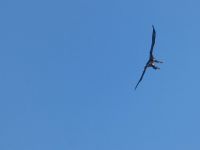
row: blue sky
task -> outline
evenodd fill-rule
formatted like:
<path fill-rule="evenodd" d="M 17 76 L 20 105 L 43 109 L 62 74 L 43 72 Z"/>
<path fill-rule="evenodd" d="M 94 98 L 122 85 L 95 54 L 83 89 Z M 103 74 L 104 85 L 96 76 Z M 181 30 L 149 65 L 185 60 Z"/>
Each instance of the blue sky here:
<path fill-rule="evenodd" d="M 200 32 L 200 19 L 199 1 L 173 0 L 164 1 L 156 0 L 149 1 L 141 0 L 64 0 L 36 0 L 32 1 L 20 0 L 1 0 L 0 5 L 0 105 L 0 149 L 7 150 L 92 150 L 177 150 L 200 149 L 200 122 L 199 117 L 200 111 L 199 107 L 200 103 L 199 98 L 200 73 L 199 68 L 200 42 L 199 38 Z M 157 34 L 155 49 L 155 56 L 166 63 L 159 65 L 162 69 L 158 71 L 150 69 L 146 72 L 143 80 L 135 92 L 134 87 L 140 76 L 148 57 L 151 42 L 152 24 L 154 24 Z"/>

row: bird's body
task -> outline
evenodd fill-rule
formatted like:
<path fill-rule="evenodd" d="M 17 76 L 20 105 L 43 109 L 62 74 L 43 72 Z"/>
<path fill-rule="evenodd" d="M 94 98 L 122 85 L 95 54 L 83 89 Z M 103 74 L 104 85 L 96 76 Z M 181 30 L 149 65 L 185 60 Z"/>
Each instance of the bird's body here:
<path fill-rule="evenodd" d="M 152 42 L 150 52 L 149 59 L 146 64 L 144 68 L 143 72 L 136 86 L 135 87 L 135 91 L 137 87 L 142 80 L 147 68 L 150 67 L 151 67 L 156 70 L 161 68 L 158 67 L 154 65 L 156 64 L 154 63 L 164 63 L 161 61 L 159 61 L 154 58 L 153 53 L 154 46 L 155 44 L 156 32 L 154 28 L 154 26 L 152 26 L 153 28 L 152 38 Z"/>

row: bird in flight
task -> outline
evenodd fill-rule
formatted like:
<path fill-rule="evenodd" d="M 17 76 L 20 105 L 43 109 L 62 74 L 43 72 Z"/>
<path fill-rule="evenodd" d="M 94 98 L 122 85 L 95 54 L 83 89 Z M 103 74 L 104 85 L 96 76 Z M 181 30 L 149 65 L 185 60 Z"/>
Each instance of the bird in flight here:
<path fill-rule="evenodd" d="M 152 25 L 153 30 L 152 35 L 152 40 L 150 52 L 149 59 L 146 64 L 144 68 L 143 72 L 136 86 L 135 85 L 135 90 L 136 90 L 139 84 L 142 80 L 145 73 L 148 67 L 151 67 L 156 70 L 159 69 L 161 69 L 154 64 L 157 63 L 162 63 L 164 62 L 155 59 L 153 55 L 153 51 L 155 43 L 156 33 L 154 26 Z"/>

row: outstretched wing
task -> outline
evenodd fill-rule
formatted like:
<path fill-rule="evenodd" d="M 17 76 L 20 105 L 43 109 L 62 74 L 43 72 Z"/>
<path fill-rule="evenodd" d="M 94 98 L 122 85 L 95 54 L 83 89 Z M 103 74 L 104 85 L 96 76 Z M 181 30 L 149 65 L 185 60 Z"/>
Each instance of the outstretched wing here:
<path fill-rule="evenodd" d="M 135 87 L 135 91 L 137 87 L 142 80 L 147 68 L 147 64 L 144 68 L 143 72 L 136 86 Z"/>
<path fill-rule="evenodd" d="M 152 24 L 153 29 L 152 36 L 152 42 L 150 52 L 150 57 L 153 57 L 153 50 L 155 42 L 156 34 L 156 32 L 153 25 Z"/>

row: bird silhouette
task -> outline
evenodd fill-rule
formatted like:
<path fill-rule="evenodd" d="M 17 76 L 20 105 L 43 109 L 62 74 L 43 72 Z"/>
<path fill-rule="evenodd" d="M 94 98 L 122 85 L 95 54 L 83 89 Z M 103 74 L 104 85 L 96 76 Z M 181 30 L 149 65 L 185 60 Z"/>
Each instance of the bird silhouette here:
<path fill-rule="evenodd" d="M 156 60 L 154 56 L 153 55 L 153 51 L 155 43 L 156 36 L 156 32 L 154 26 L 152 25 L 153 30 L 152 35 L 152 40 L 150 52 L 149 59 L 146 64 L 143 71 L 141 76 L 136 86 L 135 85 L 135 90 L 136 90 L 139 84 L 142 80 L 145 73 L 148 67 L 151 67 L 156 70 L 159 69 L 161 69 L 154 64 L 157 63 L 163 63 L 163 61 Z"/>

